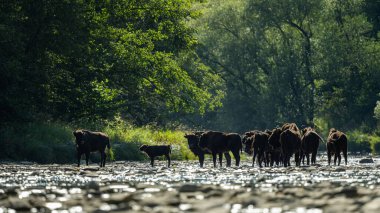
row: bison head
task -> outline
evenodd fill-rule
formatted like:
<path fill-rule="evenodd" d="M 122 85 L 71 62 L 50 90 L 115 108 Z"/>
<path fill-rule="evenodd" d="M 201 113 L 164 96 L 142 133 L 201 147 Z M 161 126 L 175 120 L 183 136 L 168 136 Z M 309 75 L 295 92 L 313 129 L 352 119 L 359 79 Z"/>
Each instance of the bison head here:
<path fill-rule="evenodd" d="M 189 148 L 191 150 L 196 150 L 194 149 L 198 148 L 199 138 L 197 135 L 193 134 L 185 134 L 184 138 L 185 137 L 187 139 Z"/>
<path fill-rule="evenodd" d="M 143 145 L 142 146 L 141 145 L 139 149 L 140 151 L 144 151 L 149 147 L 147 145 Z"/>
<path fill-rule="evenodd" d="M 269 145 L 270 145 L 274 148 L 279 148 L 281 146 L 280 141 L 280 135 L 282 132 L 283 131 L 279 128 L 275 128 L 277 129 L 273 129 L 272 134 L 269 136 L 268 141 Z"/>
<path fill-rule="evenodd" d="M 84 145 L 85 143 L 85 138 L 86 132 L 82 130 L 75 130 L 73 133 L 74 137 L 75 135 L 76 140 L 76 144 L 77 146 Z"/>
<path fill-rule="evenodd" d="M 254 140 L 254 135 L 250 137 L 247 137 L 246 141 L 245 139 L 245 146 L 244 150 L 247 154 L 251 155 L 253 152 L 253 147 L 252 147 Z"/>
<path fill-rule="evenodd" d="M 257 131 L 258 130 L 252 130 L 254 131 L 245 132 L 243 138 L 242 139 L 242 143 L 245 144 L 248 138 L 254 135 Z"/>

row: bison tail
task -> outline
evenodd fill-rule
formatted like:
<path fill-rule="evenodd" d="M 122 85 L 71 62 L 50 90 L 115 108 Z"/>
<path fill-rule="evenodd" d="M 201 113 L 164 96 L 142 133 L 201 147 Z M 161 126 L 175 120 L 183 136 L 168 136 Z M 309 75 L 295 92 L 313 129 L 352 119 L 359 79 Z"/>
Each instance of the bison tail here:
<path fill-rule="evenodd" d="M 325 143 L 325 142 L 322 137 L 318 134 L 316 134 L 323 143 Z"/>
<path fill-rule="evenodd" d="M 172 149 L 171 145 L 168 145 L 169 149 L 169 154 L 171 154 Z"/>

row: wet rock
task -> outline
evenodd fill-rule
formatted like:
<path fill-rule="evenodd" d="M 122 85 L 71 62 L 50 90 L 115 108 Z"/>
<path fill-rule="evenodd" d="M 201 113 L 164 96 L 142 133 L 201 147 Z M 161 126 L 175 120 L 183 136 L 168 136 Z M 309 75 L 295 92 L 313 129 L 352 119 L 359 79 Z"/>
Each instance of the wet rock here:
<path fill-rule="evenodd" d="M 193 192 L 200 191 L 201 187 L 197 185 L 193 184 L 185 184 L 181 186 L 178 190 L 180 192 Z"/>
<path fill-rule="evenodd" d="M 374 163 L 374 160 L 371 158 L 362 158 L 364 159 L 360 159 L 359 162 L 361 164 Z"/>
<path fill-rule="evenodd" d="M 364 212 L 379 212 L 380 206 L 380 198 L 376 198 L 371 201 L 365 204 L 362 208 Z"/>
<path fill-rule="evenodd" d="M 178 195 L 177 197 L 177 193 L 173 192 L 168 192 L 164 194 L 160 193 L 161 194 L 156 194 L 148 199 L 142 199 L 141 201 L 141 205 L 144 206 L 152 207 L 161 206 L 177 206 L 181 203 L 179 197 Z"/>
<path fill-rule="evenodd" d="M 344 172 L 347 170 L 344 168 L 340 167 L 338 168 L 337 168 L 333 171 L 340 172 Z"/>
<path fill-rule="evenodd" d="M 116 204 L 124 202 L 129 202 L 131 199 L 132 201 L 133 195 L 129 193 L 113 193 L 115 194 L 110 194 L 109 198 L 103 199 L 105 202 L 112 204 Z"/>
<path fill-rule="evenodd" d="M 2 206 L 8 208 L 13 209 L 17 211 L 29 211 L 32 207 L 28 201 L 23 199 L 19 199 L 15 197 L 9 197 L 9 198 L 5 200 L 0 202 L 0 206 Z"/>
<path fill-rule="evenodd" d="M 99 188 L 99 183 L 94 181 L 90 181 L 86 186 L 87 190 L 90 190 L 99 191 L 99 190 L 100 186 Z"/>

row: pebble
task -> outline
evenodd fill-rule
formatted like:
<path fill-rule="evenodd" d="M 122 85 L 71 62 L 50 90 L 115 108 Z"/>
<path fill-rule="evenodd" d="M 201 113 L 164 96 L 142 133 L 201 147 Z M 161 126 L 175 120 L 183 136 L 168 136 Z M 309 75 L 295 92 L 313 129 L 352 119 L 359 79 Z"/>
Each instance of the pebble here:
<path fill-rule="evenodd" d="M 277 212 L 376 212 L 380 209 L 380 166 L 375 163 L 360 164 L 361 158 L 350 157 L 349 166 L 328 166 L 326 161 L 319 161 L 318 165 L 286 168 L 279 167 L 265 168 L 251 167 L 251 160 L 243 161 L 242 167 L 220 168 L 213 168 L 211 161 L 207 161 L 204 168 L 199 168 L 199 164 L 195 161 L 172 162 L 175 168 L 166 168 L 166 161 L 158 161 L 156 167 L 151 168 L 147 162 L 126 162 L 122 161 L 109 164 L 103 169 L 94 164 L 87 167 L 83 165 L 79 168 L 74 165 L 39 165 L 31 163 L 16 164 L 8 163 L 0 165 L 0 212 L 5 212 L 11 209 L 18 211 L 42 211 L 97 212 L 114 211 L 137 212 Z"/>

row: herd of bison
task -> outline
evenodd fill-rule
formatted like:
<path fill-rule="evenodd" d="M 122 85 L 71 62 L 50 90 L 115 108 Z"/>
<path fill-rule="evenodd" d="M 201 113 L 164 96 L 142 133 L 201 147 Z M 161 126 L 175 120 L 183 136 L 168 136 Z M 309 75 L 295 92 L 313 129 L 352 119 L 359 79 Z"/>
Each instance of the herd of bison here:
<path fill-rule="evenodd" d="M 212 156 L 214 167 L 216 167 L 216 159 L 218 154 L 220 166 L 222 166 L 222 162 L 223 154 L 226 159 L 226 165 L 231 167 L 231 157 L 229 152 L 232 153 L 236 161 L 236 166 L 239 166 L 240 160 L 240 154 L 243 150 L 243 145 L 246 153 L 253 156 L 252 166 L 254 166 L 256 158 L 260 167 L 265 166 L 283 165 L 285 167 L 291 166 L 290 159 L 294 154 L 294 158 L 296 166 L 300 166 L 302 160 L 303 164 L 306 156 L 308 166 L 310 163 L 310 153 L 311 155 L 311 164 L 315 164 L 320 141 L 325 142 L 312 127 L 308 127 L 300 130 L 295 123 L 285 123 L 282 127 L 263 131 L 255 130 L 244 133 L 242 137 L 236 133 L 226 133 L 214 131 L 199 131 L 183 136 L 187 139 L 189 148 L 199 159 L 200 167 L 203 167 L 205 154 L 211 154 Z M 109 137 L 104 133 L 85 130 L 77 130 L 73 132 L 76 139 L 77 157 L 79 167 L 82 154 L 86 155 L 86 163 L 88 166 L 89 156 L 91 152 L 100 152 L 101 156 L 100 166 L 104 168 L 106 159 L 106 147 L 110 148 Z M 347 163 L 347 136 L 342 132 L 332 128 L 329 132 L 326 143 L 328 162 L 330 166 L 332 156 L 334 155 L 334 166 L 338 159 L 338 165 L 340 165 L 342 152 L 346 165 Z M 139 150 L 149 155 L 152 167 L 156 156 L 166 156 L 168 163 L 168 167 L 170 167 L 170 163 L 171 145 L 166 145 L 156 146 L 142 145 Z"/>

